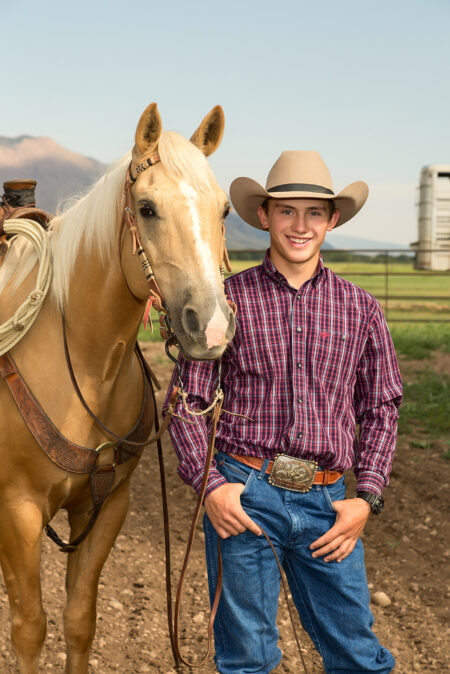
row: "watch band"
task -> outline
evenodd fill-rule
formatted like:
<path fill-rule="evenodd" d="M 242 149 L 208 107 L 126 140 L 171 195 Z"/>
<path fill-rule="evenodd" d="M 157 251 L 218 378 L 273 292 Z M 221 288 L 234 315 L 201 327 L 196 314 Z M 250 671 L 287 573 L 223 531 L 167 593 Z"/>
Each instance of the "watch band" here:
<path fill-rule="evenodd" d="M 384 501 L 383 497 L 377 494 L 371 492 L 365 491 L 358 491 L 356 494 L 357 497 L 362 499 L 366 501 L 370 505 L 371 511 L 373 514 L 377 515 L 381 513 L 384 507 Z"/>

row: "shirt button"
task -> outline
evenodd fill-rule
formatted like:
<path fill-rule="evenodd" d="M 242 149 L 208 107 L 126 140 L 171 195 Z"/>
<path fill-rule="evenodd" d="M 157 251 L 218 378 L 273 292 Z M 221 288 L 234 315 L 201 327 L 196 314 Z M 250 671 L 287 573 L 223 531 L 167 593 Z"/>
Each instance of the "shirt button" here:
<path fill-rule="evenodd" d="M 303 404 L 303 399 L 302 398 L 298 398 L 298 400 L 299 404 Z"/>
<path fill-rule="evenodd" d="M 302 367 L 302 363 L 300 362 L 297 363 L 298 368 L 301 368 Z"/>
<path fill-rule="evenodd" d="M 296 329 L 297 333 L 303 332 L 302 331 L 302 329 L 299 325 Z"/>
<path fill-rule="evenodd" d="M 299 433 L 298 434 L 298 439 L 302 439 L 303 435 L 303 433 L 301 432 Z"/>

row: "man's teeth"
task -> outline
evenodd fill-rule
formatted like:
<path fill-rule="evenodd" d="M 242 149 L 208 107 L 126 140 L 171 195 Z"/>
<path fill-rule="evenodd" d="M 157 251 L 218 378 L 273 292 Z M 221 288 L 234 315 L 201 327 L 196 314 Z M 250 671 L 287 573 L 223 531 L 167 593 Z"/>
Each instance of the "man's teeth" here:
<path fill-rule="evenodd" d="M 292 242 L 297 243 L 305 243 L 309 241 L 309 239 L 307 238 L 302 238 L 288 237 Z"/>

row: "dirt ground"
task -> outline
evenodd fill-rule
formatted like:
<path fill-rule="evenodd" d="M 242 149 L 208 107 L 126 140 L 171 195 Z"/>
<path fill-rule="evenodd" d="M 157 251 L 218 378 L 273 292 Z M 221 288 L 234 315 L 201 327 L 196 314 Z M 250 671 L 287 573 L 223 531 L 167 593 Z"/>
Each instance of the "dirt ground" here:
<path fill-rule="evenodd" d="M 401 674 L 450 671 L 445 633 L 448 622 L 448 570 L 450 553 L 447 544 L 450 539 L 448 512 L 449 464 L 442 455 L 445 448 L 435 441 L 428 449 L 418 449 L 411 445 L 411 438 L 401 437 L 390 485 L 385 491 L 386 508 L 382 516 L 371 518 L 364 534 L 368 579 L 372 594 L 383 590 L 392 602 L 385 608 L 372 603 L 376 632 L 383 644 L 393 652 L 397 661 L 395 672 Z M 162 517 L 159 478 L 156 451 L 152 447 L 146 451 L 133 477 L 131 507 L 125 524 L 105 565 L 99 588 L 97 631 L 90 659 L 90 671 L 94 673 L 171 673 L 173 668 L 166 618 Z M 64 602 L 64 557 L 46 537 L 43 542 L 42 573 L 44 602 L 48 617 L 48 635 L 41 659 L 41 672 L 63 672 L 65 659 L 62 626 L 62 613 Z M 194 658 L 205 652 L 208 614 L 206 573 L 202 555 L 203 535 L 199 530 L 190 566 L 182 617 L 185 652 Z M 195 500 L 193 491 L 184 485 L 177 476 L 175 456 L 167 436 L 164 442 L 170 506 L 173 577 L 177 581 Z M 283 596 L 279 612 L 280 645 L 284 655 L 281 663 L 274 672 L 302 672 Z M 0 584 L 0 674 L 11 674 L 17 671 L 9 640 L 10 616 L 4 587 Z M 164 392 L 170 374 L 162 344 L 146 344 L 143 351 L 160 379 Z M 306 634 L 301 630 L 301 642 L 309 673 L 323 672 L 320 660 Z M 450 370 L 449 357 L 437 353 L 427 364 L 440 372 Z M 400 359 L 404 377 L 408 379 L 425 364 Z M 60 513 L 54 523 L 58 532 L 66 533 L 64 516 Z M 216 671 L 211 658 L 199 671 L 206 673 Z M 353 494 L 353 476 L 349 475 L 347 481 L 348 493 Z M 158 395 L 160 406 L 163 393 Z"/>

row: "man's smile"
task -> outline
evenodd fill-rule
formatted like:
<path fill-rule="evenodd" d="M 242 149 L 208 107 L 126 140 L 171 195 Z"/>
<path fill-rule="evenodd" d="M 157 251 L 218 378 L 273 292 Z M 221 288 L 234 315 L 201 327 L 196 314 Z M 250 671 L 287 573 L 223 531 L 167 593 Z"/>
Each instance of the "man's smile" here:
<path fill-rule="evenodd" d="M 290 243 L 296 247 L 305 247 L 312 239 L 313 238 L 291 236 L 287 235 L 286 237 Z"/>

